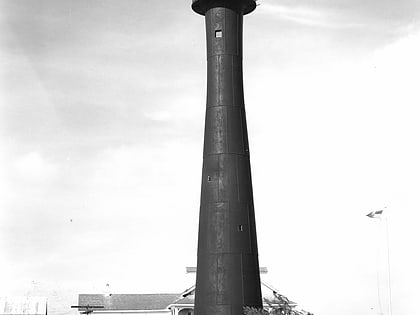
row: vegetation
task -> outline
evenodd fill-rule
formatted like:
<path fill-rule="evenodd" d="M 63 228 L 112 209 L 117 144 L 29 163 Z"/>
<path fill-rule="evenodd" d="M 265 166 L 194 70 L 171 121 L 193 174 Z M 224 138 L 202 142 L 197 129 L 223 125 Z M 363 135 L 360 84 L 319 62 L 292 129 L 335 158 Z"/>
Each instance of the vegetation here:
<path fill-rule="evenodd" d="M 299 310 L 296 309 L 296 304 L 288 300 L 287 297 L 277 293 L 274 293 L 274 298 L 270 300 L 265 299 L 264 303 L 268 305 L 267 309 L 263 309 L 250 307 L 244 307 L 244 315 L 314 315 L 305 311 Z"/>
<path fill-rule="evenodd" d="M 251 307 L 244 307 L 244 315 L 268 315 L 269 313 L 265 310 L 257 308 Z"/>

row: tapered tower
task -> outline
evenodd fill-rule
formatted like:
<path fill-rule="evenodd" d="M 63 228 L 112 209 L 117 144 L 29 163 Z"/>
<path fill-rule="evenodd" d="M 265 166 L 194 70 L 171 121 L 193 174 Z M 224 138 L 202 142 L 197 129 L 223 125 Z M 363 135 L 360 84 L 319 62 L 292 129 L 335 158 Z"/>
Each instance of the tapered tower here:
<path fill-rule="evenodd" d="M 243 315 L 243 306 L 262 307 L 258 254 L 251 176 L 247 129 L 244 105 L 242 63 L 242 35 L 243 15 L 251 12 L 257 7 L 254 0 L 193 0 L 192 9 L 201 15 L 205 15 L 207 46 L 207 98 L 201 197 L 199 224 L 197 270 L 195 301 L 195 315 Z"/>

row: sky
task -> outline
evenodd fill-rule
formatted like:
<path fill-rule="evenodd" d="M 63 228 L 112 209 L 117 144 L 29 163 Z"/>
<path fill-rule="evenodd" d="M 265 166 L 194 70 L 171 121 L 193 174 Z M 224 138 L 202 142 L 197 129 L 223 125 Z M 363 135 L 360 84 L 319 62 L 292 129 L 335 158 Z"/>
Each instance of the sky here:
<path fill-rule="evenodd" d="M 185 266 L 195 266 L 197 241 L 206 91 L 204 18 L 192 12 L 189 0 L 61 0 L 0 1 L 0 296 L 40 295 L 49 297 L 50 314 L 71 314 L 79 293 L 179 293 L 194 283 L 194 276 L 185 274 Z M 378 295 L 384 314 L 388 314 L 388 249 L 393 314 L 416 314 L 420 279 L 420 255 L 415 240 L 419 238 L 420 186 L 420 118 L 418 85 L 420 69 L 420 1 L 411 0 L 299 0 L 260 0 L 256 11 L 244 18 L 244 84 L 250 146 L 260 264 L 269 268 L 263 279 L 305 309 L 320 315 L 380 314 Z M 367 213 L 385 208 L 382 220 L 366 218 Z"/>

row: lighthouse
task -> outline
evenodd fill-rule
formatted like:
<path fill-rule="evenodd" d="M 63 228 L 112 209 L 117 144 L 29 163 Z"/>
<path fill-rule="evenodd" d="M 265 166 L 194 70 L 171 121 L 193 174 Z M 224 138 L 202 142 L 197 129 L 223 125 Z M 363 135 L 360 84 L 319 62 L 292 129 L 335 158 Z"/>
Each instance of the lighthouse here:
<path fill-rule="evenodd" d="M 193 0 L 192 9 L 197 13 L 205 16 L 207 52 L 207 93 L 203 160 L 199 225 L 195 302 L 194 315 L 243 315 L 245 306 L 261 308 L 262 303 L 255 218 L 250 163 L 250 158 L 244 102 L 242 60 L 243 16 L 253 11 L 257 7 L 254 0 Z"/>

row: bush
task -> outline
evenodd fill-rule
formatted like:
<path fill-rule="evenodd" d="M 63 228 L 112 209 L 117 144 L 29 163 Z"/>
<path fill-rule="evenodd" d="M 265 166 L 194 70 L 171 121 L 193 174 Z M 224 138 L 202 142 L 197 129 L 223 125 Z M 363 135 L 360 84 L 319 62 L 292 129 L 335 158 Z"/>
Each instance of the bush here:
<path fill-rule="evenodd" d="M 244 315 L 314 315 L 304 311 L 300 311 L 295 308 L 296 304 L 288 300 L 287 297 L 277 293 L 274 293 L 274 299 L 269 300 L 265 300 L 265 302 L 268 306 L 268 310 L 252 307 L 244 307 Z"/>
<path fill-rule="evenodd" d="M 266 310 L 258 308 L 252 307 L 244 307 L 244 315 L 269 315 L 269 314 Z"/>

